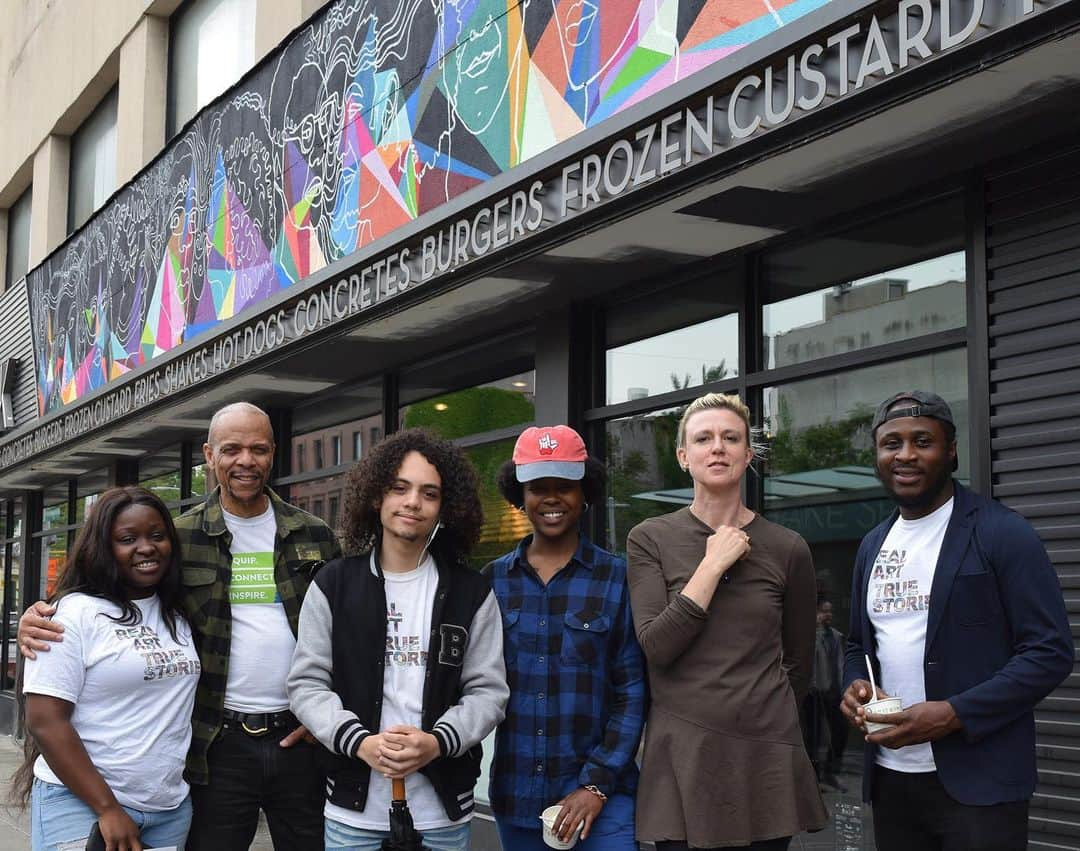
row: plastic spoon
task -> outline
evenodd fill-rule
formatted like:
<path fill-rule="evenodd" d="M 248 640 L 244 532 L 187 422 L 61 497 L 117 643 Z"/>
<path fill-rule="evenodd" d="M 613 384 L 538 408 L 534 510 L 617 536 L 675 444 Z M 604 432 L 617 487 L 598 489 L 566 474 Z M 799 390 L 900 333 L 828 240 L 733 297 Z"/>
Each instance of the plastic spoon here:
<path fill-rule="evenodd" d="M 871 700 L 877 700 L 877 688 L 874 676 L 872 665 L 868 654 L 865 654 L 864 656 L 870 680 L 872 691 Z"/>

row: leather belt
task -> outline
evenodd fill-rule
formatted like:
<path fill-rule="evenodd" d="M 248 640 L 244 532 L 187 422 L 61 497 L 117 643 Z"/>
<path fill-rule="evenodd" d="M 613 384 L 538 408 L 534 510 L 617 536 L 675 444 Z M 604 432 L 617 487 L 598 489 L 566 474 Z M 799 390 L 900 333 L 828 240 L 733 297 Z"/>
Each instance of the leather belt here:
<path fill-rule="evenodd" d="M 291 712 L 287 710 L 270 713 L 248 713 L 225 709 L 223 712 L 224 726 L 228 727 L 230 722 L 237 725 L 247 734 L 254 737 L 259 737 L 267 734 L 272 730 L 291 730 L 299 726 L 299 722 Z"/>

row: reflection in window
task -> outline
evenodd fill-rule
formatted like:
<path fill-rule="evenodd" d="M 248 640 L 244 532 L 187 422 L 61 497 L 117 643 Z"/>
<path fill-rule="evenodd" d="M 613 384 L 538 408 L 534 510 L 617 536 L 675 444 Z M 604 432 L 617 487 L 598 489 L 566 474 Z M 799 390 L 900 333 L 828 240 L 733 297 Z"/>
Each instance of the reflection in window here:
<path fill-rule="evenodd" d="M 67 554 L 67 531 L 44 536 L 40 539 L 41 551 L 40 578 L 41 576 L 40 598 L 45 599 L 53 593 L 59 575 L 64 565 Z"/>
<path fill-rule="evenodd" d="M 963 199 L 955 195 L 851 229 L 768 251 L 762 257 L 762 326 L 765 367 L 781 367 L 964 326 L 966 322 L 966 278 Z"/>
<path fill-rule="evenodd" d="M 608 483 L 608 495 L 604 508 L 605 548 L 624 556 L 627 533 L 637 524 L 648 518 L 668 513 L 691 503 L 693 494 L 692 483 L 688 475 L 678 465 L 675 453 L 678 423 L 684 408 L 680 407 L 646 413 L 609 421 L 605 428 Z"/>
<path fill-rule="evenodd" d="M 855 554 L 861 537 L 894 509 L 874 474 L 874 451 L 870 428 L 874 410 L 882 398 L 900 389 L 913 388 L 935 391 L 949 403 L 956 418 L 960 467 L 956 475 L 962 481 L 969 477 L 969 454 L 964 452 L 968 430 L 966 352 L 960 349 L 764 389 L 765 423 L 770 445 L 764 485 L 765 516 L 800 533 L 811 544 L 821 594 L 834 603 L 834 619 L 839 625 L 847 624 L 849 590 Z"/>
<path fill-rule="evenodd" d="M 632 301 L 615 304 L 608 309 L 606 324 L 606 404 L 617 404 L 738 376 L 739 369 L 738 307 L 735 301 L 738 271 L 720 269 L 706 280 L 642 296 Z"/>
<path fill-rule="evenodd" d="M 71 138 L 67 227 L 69 233 L 82 225 L 116 188 L 117 126 L 118 88 L 114 87 Z"/>
<path fill-rule="evenodd" d="M 607 404 L 630 401 L 690 387 L 694 387 L 737 376 L 738 326 L 737 313 L 721 317 L 608 350 L 606 354 Z"/>
<path fill-rule="evenodd" d="M 17 630 L 18 618 L 20 614 L 22 550 L 20 537 L 22 532 L 22 499 L 17 499 L 2 505 L 4 524 L 4 536 L 0 543 L 0 550 L 4 557 L 4 563 L 0 568 L 0 577 L 3 581 L 3 621 L 2 652 L 3 664 L 0 674 L 0 689 L 9 690 L 14 689 L 18 654 L 14 640 Z"/>
<path fill-rule="evenodd" d="M 766 305 L 762 311 L 768 368 L 781 367 L 818 358 L 964 326 L 966 311 L 966 277 L 964 252 L 959 251 L 944 256 L 889 270 L 880 274 L 845 282 Z"/>
<path fill-rule="evenodd" d="M 511 456 L 517 433 L 533 423 L 535 416 L 534 398 L 535 374 L 530 371 L 411 403 L 400 410 L 401 427 L 425 427 L 448 439 L 471 443 L 466 451 L 478 475 L 484 523 L 479 544 L 473 554 L 472 563 L 478 568 L 512 548 L 530 529 L 523 515 L 503 499 L 496 486 L 497 470 Z M 513 437 L 504 436 L 509 429 Z"/>
<path fill-rule="evenodd" d="M 535 373 L 530 371 L 464 389 L 439 395 L 404 406 L 399 413 L 402 428 L 425 427 L 449 439 L 465 438 L 518 425 L 524 427 L 532 423 L 535 414 L 534 399 Z"/>

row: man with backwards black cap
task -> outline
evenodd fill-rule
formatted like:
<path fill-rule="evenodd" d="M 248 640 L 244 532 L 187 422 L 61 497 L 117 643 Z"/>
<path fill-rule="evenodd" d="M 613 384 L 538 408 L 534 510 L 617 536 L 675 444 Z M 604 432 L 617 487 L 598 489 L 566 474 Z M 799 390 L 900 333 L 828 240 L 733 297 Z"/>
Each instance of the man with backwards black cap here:
<path fill-rule="evenodd" d="M 951 478 L 957 467 L 956 429 L 950 407 L 934 393 L 911 391 L 894 395 L 879 405 L 872 424 L 877 474 L 899 510 L 863 538 L 855 564 L 842 710 L 851 723 L 865 732 L 866 719 L 892 726 L 866 736 L 863 798 L 872 802 L 876 843 L 880 851 L 998 851 L 1026 850 L 1028 802 L 1036 785 L 1034 706 L 1071 672 L 1074 650 L 1059 583 L 1041 541 L 1025 519 L 995 501 L 973 493 Z M 871 691 L 864 653 L 874 666 L 879 695 L 901 697 L 904 710 L 889 714 L 867 713 Z"/>

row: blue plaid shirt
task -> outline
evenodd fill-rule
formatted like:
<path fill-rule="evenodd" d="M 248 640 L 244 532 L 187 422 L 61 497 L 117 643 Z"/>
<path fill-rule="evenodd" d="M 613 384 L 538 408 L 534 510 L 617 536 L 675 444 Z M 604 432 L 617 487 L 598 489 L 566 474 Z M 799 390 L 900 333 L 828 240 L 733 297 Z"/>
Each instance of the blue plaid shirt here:
<path fill-rule="evenodd" d="M 544 585 L 526 559 L 530 535 L 514 550 L 486 566 L 503 616 L 505 658 L 510 695 L 505 719 L 497 731 L 490 789 L 491 805 L 496 815 L 512 825 L 536 829 L 540 812 L 580 786 L 595 785 L 606 794 L 635 792 L 638 774 L 635 758 L 645 718 L 647 697 L 643 656 L 634 632 L 627 585 L 625 561 L 582 538 L 569 564 Z"/>

